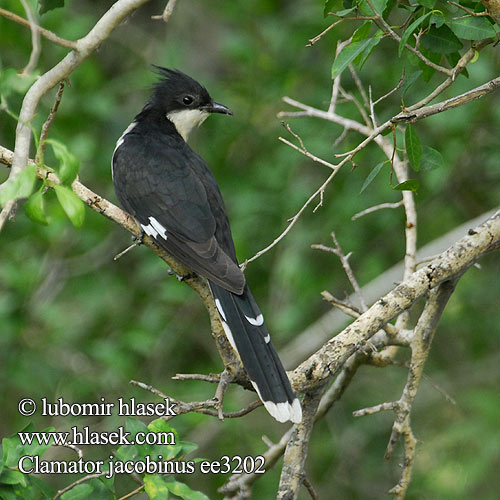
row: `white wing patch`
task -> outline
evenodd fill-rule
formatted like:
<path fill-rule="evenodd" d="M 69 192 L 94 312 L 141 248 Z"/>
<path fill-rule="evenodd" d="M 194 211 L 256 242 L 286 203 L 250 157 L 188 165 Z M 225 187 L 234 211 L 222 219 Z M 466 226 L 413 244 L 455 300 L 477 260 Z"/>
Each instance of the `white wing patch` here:
<path fill-rule="evenodd" d="M 114 155 L 118 148 L 123 144 L 125 136 L 130 132 L 134 129 L 133 128 L 137 125 L 137 122 L 133 121 L 125 130 L 119 138 L 116 143 L 116 145 L 112 155 L 111 165 L 112 169 L 112 176 L 114 179 L 114 172 L 113 163 Z"/>
<path fill-rule="evenodd" d="M 259 326 L 263 325 L 264 321 L 263 315 L 261 314 L 259 314 L 256 318 L 252 318 L 245 315 L 245 317 L 249 323 L 255 326 Z"/>
<path fill-rule="evenodd" d="M 148 225 L 141 224 L 142 228 L 147 235 L 156 238 L 159 234 L 165 241 L 167 238 L 167 232 L 165 228 L 153 217 L 149 217 L 150 224 Z"/>
<path fill-rule="evenodd" d="M 114 152 L 115 151 L 123 144 L 125 136 L 134 129 L 134 128 L 137 124 L 138 123 L 134 121 L 128 126 L 122 134 L 117 141 Z"/>

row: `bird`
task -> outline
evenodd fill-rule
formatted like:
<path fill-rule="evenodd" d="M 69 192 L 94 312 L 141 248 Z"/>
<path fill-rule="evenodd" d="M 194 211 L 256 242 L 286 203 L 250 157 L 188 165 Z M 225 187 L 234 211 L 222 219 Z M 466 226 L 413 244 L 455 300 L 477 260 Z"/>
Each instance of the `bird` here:
<path fill-rule="evenodd" d="M 267 410 L 277 421 L 299 423 L 302 419 L 302 408 L 270 338 L 263 316 L 252 294 L 237 260 L 232 234 L 222 195 L 215 178 L 205 161 L 187 143 L 190 132 L 212 114 L 233 115 L 229 108 L 213 100 L 204 86 L 181 71 L 153 65 L 154 70 L 160 77 L 153 86 L 151 96 L 118 140 L 112 156 L 112 174 L 115 193 L 121 205 L 138 223 L 142 235 L 147 234 L 160 247 L 193 272 L 207 279 L 227 339 L 239 357 L 251 383 Z"/>

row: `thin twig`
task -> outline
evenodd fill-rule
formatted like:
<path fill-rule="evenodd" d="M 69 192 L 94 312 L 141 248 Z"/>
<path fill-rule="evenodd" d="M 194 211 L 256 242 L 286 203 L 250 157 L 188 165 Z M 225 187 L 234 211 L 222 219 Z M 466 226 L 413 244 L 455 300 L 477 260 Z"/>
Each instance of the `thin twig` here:
<path fill-rule="evenodd" d="M 316 492 L 313 485 L 307 477 L 308 476 L 304 476 L 302 482 L 309 494 L 312 500 L 319 500 L 319 497 Z"/>
<path fill-rule="evenodd" d="M 382 203 L 372 207 L 368 208 L 353 215 L 351 218 L 353 221 L 366 215 L 377 211 L 383 209 L 395 209 L 401 207 L 403 204 L 403 200 L 398 201 L 400 202 L 390 203 Z"/>
<path fill-rule="evenodd" d="M 480 12 L 475 12 L 461 5 L 460 4 L 450 0 L 448 0 L 447 3 L 455 6 L 460 9 L 464 11 L 471 16 L 478 17 L 487 16 L 491 15 L 486 11 Z"/>
<path fill-rule="evenodd" d="M 121 497 L 116 500 L 126 500 L 134 496 L 138 493 L 142 491 L 144 488 L 144 484 L 140 485 L 140 486 Z"/>
<path fill-rule="evenodd" d="M 389 97 L 396 92 L 401 88 L 406 78 L 405 71 L 404 67 L 403 70 L 401 78 L 398 83 L 394 88 L 374 102 L 373 101 L 373 106 L 377 105 L 379 103 Z"/>
<path fill-rule="evenodd" d="M 4 17 L 15 22 L 31 29 L 35 29 L 44 37 L 50 41 L 57 44 L 62 46 L 73 50 L 76 49 L 77 44 L 73 41 L 63 39 L 56 35 L 52 32 L 35 24 L 31 25 L 29 21 L 13 13 L 2 8 L 0 8 L 0 16 Z"/>
<path fill-rule="evenodd" d="M 363 119 L 367 127 L 372 127 L 372 124 L 364 108 L 361 104 L 355 97 L 355 96 L 347 92 L 341 87 L 340 86 L 340 91 L 342 95 L 346 100 L 351 102 L 355 105 Z"/>
<path fill-rule="evenodd" d="M 326 251 L 332 253 L 338 257 L 352 287 L 357 296 L 362 307 L 362 312 L 366 311 L 368 307 L 365 301 L 360 287 L 352 269 L 350 265 L 349 260 L 351 253 L 345 255 L 338 241 L 334 232 L 332 230 L 331 235 L 334 247 L 327 247 L 323 245 L 312 245 L 311 248 Z"/>
<path fill-rule="evenodd" d="M 176 374 L 175 376 L 171 377 L 173 381 L 174 380 L 196 380 L 201 381 L 218 384 L 220 380 L 220 374 L 213 374 L 209 375 L 203 374 Z"/>
<path fill-rule="evenodd" d="M 161 16 L 152 16 L 152 19 L 158 20 L 157 19 L 163 20 L 163 22 L 167 23 L 173 13 L 177 0 L 168 0 L 168 2 Z"/>
<path fill-rule="evenodd" d="M 36 67 L 37 66 L 41 50 L 40 41 L 40 32 L 37 28 L 37 24 L 33 13 L 31 9 L 26 0 L 21 0 L 22 4 L 27 16 L 31 32 L 32 48 L 28 64 L 26 66 L 21 72 L 21 76 L 25 76 L 33 72 Z"/>
<path fill-rule="evenodd" d="M 500 87 L 500 76 L 482 85 L 459 95 L 438 103 L 416 109 L 409 108 L 395 116 L 391 120 L 392 123 L 408 122 L 412 123 L 416 121 L 463 105 L 483 97 Z"/>
<path fill-rule="evenodd" d="M 286 130 L 298 140 L 300 144 L 300 148 L 286 139 L 281 137 L 277 138 L 281 141 L 296 150 L 300 152 L 315 162 L 319 163 L 333 170 L 337 170 L 337 166 L 318 157 L 309 152 L 305 147 L 303 142 L 299 135 L 292 131 L 288 124 L 282 122 L 282 124 Z"/>
<path fill-rule="evenodd" d="M 332 88 L 332 92 L 329 106 L 328 113 L 334 114 L 335 112 L 339 91 L 341 78 L 341 74 L 338 74 L 333 80 Z M 342 42 L 340 40 L 337 44 L 336 51 L 336 58 L 346 45 L 347 46 L 351 41 L 352 37 Z"/>
<path fill-rule="evenodd" d="M 343 18 L 335 22 L 329 26 L 322 32 L 313 38 L 309 40 L 307 44 L 306 43 L 306 47 L 310 47 L 314 45 L 316 43 L 325 35 L 332 29 L 346 20 L 347 19 Z"/>
<path fill-rule="evenodd" d="M 64 81 L 61 81 L 56 95 L 55 101 L 52 107 L 46 120 L 42 126 L 40 137 L 39 146 L 38 150 L 35 157 L 35 162 L 40 165 L 44 165 L 44 155 L 46 147 L 46 139 L 47 139 L 49 130 L 57 112 L 63 93 L 65 84 Z"/>
<path fill-rule="evenodd" d="M 187 403 L 165 395 L 164 393 L 152 386 L 139 381 L 131 380 L 129 383 L 140 388 L 148 391 L 162 399 L 168 399 L 171 405 L 175 405 L 175 409 L 173 410 L 176 416 L 192 412 L 203 414 L 219 418 L 219 419 L 232 418 L 239 418 L 251 412 L 262 405 L 261 400 L 256 400 L 249 404 L 248 406 L 236 411 L 228 412 L 221 412 L 220 409 L 221 405 L 219 400 L 217 397 L 204 401 Z M 169 417 L 163 417 L 167 420 L 170 420 L 175 417 L 171 416 Z M 215 410 L 211 408 L 216 408 Z"/>
<path fill-rule="evenodd" d="M 368 97 L 365 90 L 363 86 L 360 78 L 353 64 L 349 64 L 349 69 L 350 71 L 356 86 L 358 89 L 365 105 L 366 106 L 368 107 Z"/>

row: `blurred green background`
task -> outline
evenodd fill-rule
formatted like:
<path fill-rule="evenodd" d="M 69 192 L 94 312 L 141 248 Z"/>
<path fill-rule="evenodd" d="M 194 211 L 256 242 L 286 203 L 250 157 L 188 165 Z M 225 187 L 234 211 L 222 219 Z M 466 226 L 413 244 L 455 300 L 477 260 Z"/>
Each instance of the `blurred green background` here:
<path fill-rule="evenodd" d="M 80 159 L 80 181 L 115 203 L 109 163 L 117 139 L 147 99 L 154 79 L 150 63 L 179 68 L 205 84 L 214 98 L 234 110 L 234 117 L 213 116 L 189 141 L 213 169 L 225 198 L 240 260 L 249 258 L 271 242 L 330 172 L 278 141 L 280 135 L 291 139 L 275 115 L 288 107 L 280 100 L 285 95 L 326 110 L 331 92 L 330 71 L 337 39 L 348 39 L 353 29 L 345 23 L 309 49 L 305 43 L 330 24 L 323 16 L 323 2 L 316 0 L 233 2 L 181 0 L 167 26 L 150 18 L 163 10 L 164 2 L 151 1 L 119 27 L 99 50 L 72 74 L 50 134 Z M 61 397 L 70 402 L 116 401 L 118 397 L 154 400 L 150 394 L 128 385 L 130 379 L 140 380 L 184 401 L 212 398 L 215 388 L 200 382 L 175 382 L 169 378 L 177 373 L 210 373 L 223 368 L 211 339 L 206 311 L 193 292 L 168 274 L 168 266 L 145 248 L 136 249 L 114 263 L 112 257 L 131 243 L 128 233 L 88 209 L 83 229 L 75 230 L 48 192 L 49 227 L 32 223 L 20 208 L 14 221 L 5 224 L 0 245 L 0 436 L 13 435 L 29 422 L 16 411 L 21 397 L 57 399 Z M 500 340 L 500 258 L 495 253 L 481 260 L 481 269 L 473 268 L 461 280 L 441 321 L 412 416 L 415 435 L 419 439 L 418 454 L 408 499 L 497 499 L 500 488 Z M 271 251 L 250 265 L 245 274 L 264 313 L 278 351 L 329 309 L 319 293 L 326 288 L 339 298 L 351 290 L 336 257 L 310 248 L 313 243 L 330 244 L 330 231 L 334 231 L 345 252 L 353 252 L 351 263 L 362 286 L 404 257 L 404 215 L 402 210 L 382 211 L 351 222 L 352 215 L 375 204 L 400 200 L 400 193 L 390 189 L 388 168 L 360 195 L 361 186 L 372 167 L 385 158 L 373 144 L 356 157 L 357 169 L 344 168 L 325 192 L 324 205 L 314 213 L 309 208 L 289 235 Z M 446 167 L 413 175 L 422 183 L 416 197 L 421 245 L 500 204 L 500 173 L 499 162 L 500 97 L 498 93 L 414 125 L 424 143 L 442 152 Z M 339 404 L 314 428 L 306 471 L 321 498 L 381 499 L 398 480 L 401 449 L 389 463 L 383 459 L 392 424 L 392 413 L 354 419 L 351 411 L 398 398 L 406 380 L 406 369 L 362 367 Z M 188 415 L 172 421 L 182 439 L 200 444 L 197 456 L 215 459 L 223 455 L 256 455 L 265 452 L 262 434 L 277 442 L 285 428 L 272 420 L 262 408 L 241 420 L 217 421 L 206 416 Z M 9 109 L 17 115 L 27 83 L 11 71 L 20 71 L 30 58 L 30 31 L 0 16 L 0 85 Z M 66 7 L 44 14 L 42 24 L 68 40 L 83 37 L 113 2 L 67 1 Z M 414 72 L 407 58 L 397 59 L 395 43 L 384 39 L 360 74 L 365 85 L 371 84 L 375 98 L 395 87 L 403 69 Z M 332 145 L 342 128 L 313 118 L 287 119 L 312 153 L 334 162 Z M 461 76 L 446 97 L 458 94 L 499 75 L 498 48 L 487 48 L 469 69 L 470 79 Z M 118 417 L 78 419 L 33 416 L 37 429 L 53 426 L 62 431 L 74 425 L 90 425 L 94 430 L 113 429 L 123 423 Z M 215 498 L 224 476 L 196 475 L 185 482 Z M 67 52 L 43 39 L 38 72 L 47 71 Z M 271 498 L 278 487 L 278 468 L 264 476 L 255 486 L 255 498 Z M 13 150 L 16 121 L 0 110 L 0 144 Z M 238 409 L 254 396 L 236 386 L 226 396 L 225 409 Z M 435 75 L 429 84 L 417 84 L 405 95 L 405 102 L 414 103 L 442 81 Z M 397 113 L 402 99 L 398 92 L 376 109 L 381 121 Z M 53 102 L 55 90 L 44 98 L 34 122 L 38 131 Z M 344 152 L 358 144 L 360 137 L 352 131 L 338 148 Z M 25 16 L 18 0 L 3 0 L 0 6 Z M 353 104 L 343 104 L 337 109 L 346 116 L 359 119 Z M 108 456 L 109 449 L 88 449 L 85 456 Z M 347 91 L 357 92 L 349 74 L 342 82 Z M 57 488 L 70 482 L 67 477 L 49 478 Z M 128 478 L 119 478 L 125 493 L 135 484 Z M 7 178 L 9 170 L 0 165 L 0 182 Z M 57 449 L 55 457 L 72 455 Z M 47 164 L 56 161 L 48 151 Z"/>

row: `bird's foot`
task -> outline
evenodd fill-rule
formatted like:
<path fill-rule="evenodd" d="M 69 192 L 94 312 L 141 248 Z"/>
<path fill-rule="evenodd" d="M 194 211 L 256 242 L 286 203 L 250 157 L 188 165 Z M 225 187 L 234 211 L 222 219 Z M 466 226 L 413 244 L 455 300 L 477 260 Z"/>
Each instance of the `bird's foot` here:
<path fill-rule="evenodd" d="M 188 280 L 192 278 L 196 277 L 196 273 L 189 273 L 182 275 L 177 273 L 171 269 L 169 269 L 168 274 L 171 275 L 175 275 L 178 281 L 181 282 Z"/>

